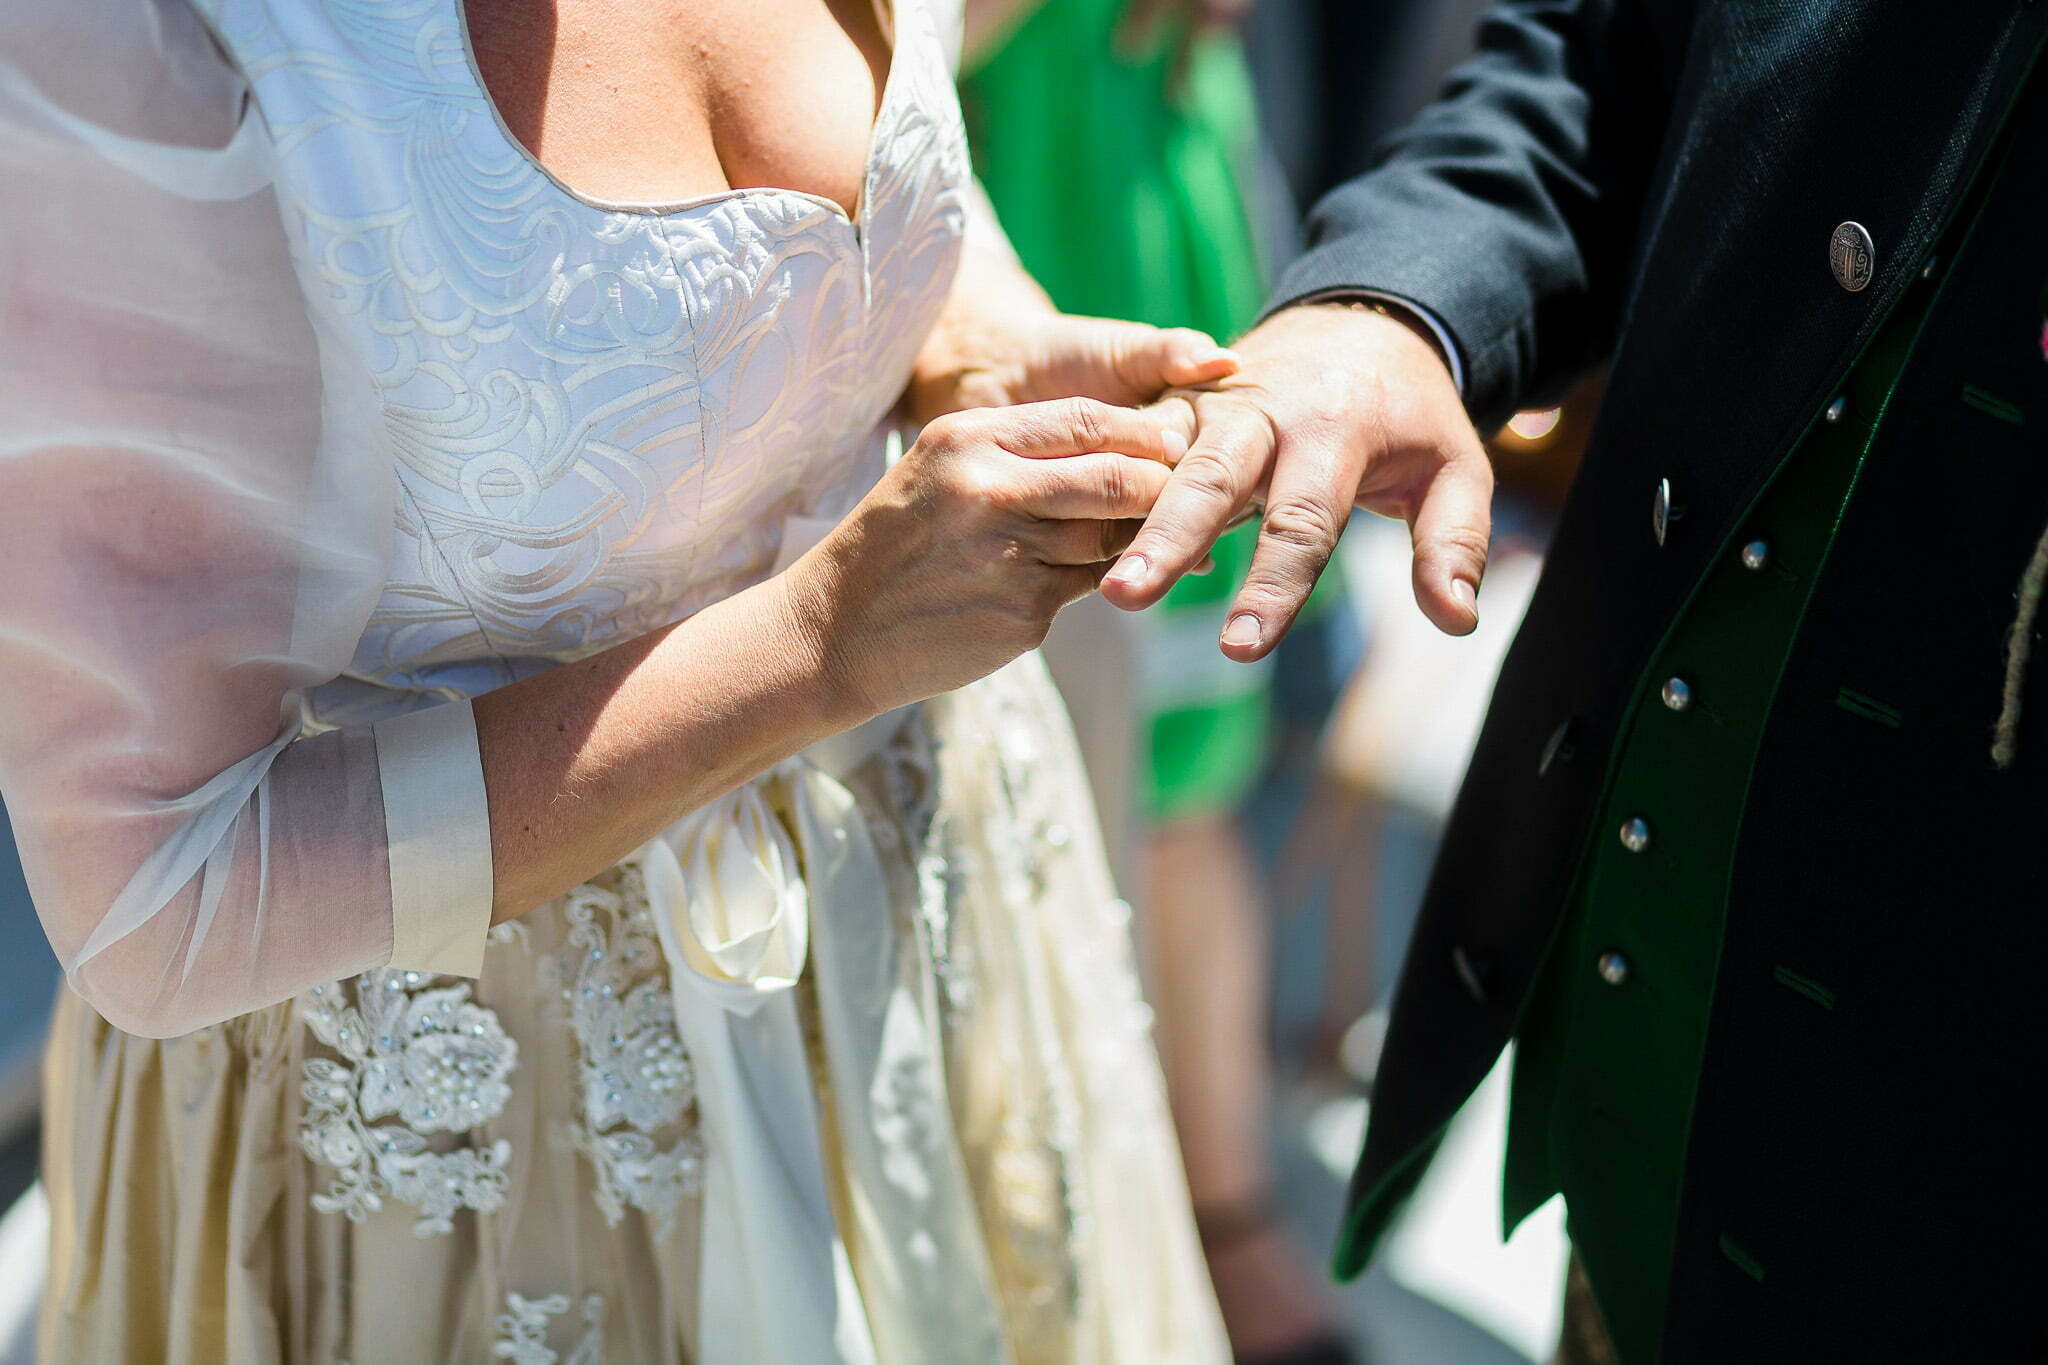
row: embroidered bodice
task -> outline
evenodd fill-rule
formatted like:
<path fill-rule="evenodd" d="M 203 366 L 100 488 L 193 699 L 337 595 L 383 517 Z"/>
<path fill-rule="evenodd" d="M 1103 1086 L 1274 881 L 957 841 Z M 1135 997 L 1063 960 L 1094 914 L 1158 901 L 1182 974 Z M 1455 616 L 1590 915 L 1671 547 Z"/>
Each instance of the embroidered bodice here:
<path fill-rule="evenodd" d="M 801 191 L 744 188 L 665 207 L 593 203 L 554 180 L 504 128 L 477 74 L 458 0 L 309 4 L 259 0 L 204 0 L 220 36 L 246 72 L 280 149 L 279 185 L 310 302 L 360 356 L 375 389 L 352 400 L 377 403 L 398 475 L 390 572 L 348 672 L 381 684 L 473 694 L 685 616 L 766 576 L 791 515 L 837 520 L 880 472 L 878 427 L 902 391 L 915 353 L 948 289 L 961 234 L 966 155 L 940 37 L 916 0 L 895 14 L 896 49 L 872 134 L 857 217 Z"/>

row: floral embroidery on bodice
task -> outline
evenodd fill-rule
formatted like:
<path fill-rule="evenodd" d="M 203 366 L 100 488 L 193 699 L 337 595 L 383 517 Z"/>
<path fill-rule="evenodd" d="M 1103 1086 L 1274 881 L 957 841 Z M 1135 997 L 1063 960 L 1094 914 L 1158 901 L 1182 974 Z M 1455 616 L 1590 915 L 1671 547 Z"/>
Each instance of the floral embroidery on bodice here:
<path fill-rule="evenodd" d="M 278 152 L 278 197 L 322 344 L 344 347 L 362 392 L 326 394 L 327 404 L 378 404 L 396 475 L 388 578 L 347 676 L 312 695 L 323 722 L 355 721 L 398 703 L 380 689 L 469 696 L 681 618 L 768 575 L 789 516 L 837 520 L 881 471 L 879 429 L 950 284 L 962 233 L 966 151 L 940 36 L 920 0 L 900 0 L 891 68 L 873 131 L 857 218 L 816 197 L 780 189 L 742 189 L 655 211 L 598 206 L 558 185 L 504 129 L 474 70 L 458 0 L 201 0 L 201 7 L 250 79 Z"/>

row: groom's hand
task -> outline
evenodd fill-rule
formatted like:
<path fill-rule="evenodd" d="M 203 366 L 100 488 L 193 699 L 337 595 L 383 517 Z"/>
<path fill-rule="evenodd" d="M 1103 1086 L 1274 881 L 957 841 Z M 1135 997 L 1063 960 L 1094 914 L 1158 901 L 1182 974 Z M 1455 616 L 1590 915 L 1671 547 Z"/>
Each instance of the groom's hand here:
<path fill-rule="evenodd" d="M 1330 557 L 1354 505 L 1409 522 L 1414 546 L 1413 584 L 1423 614 L 1447 634 L 1465 634 L 1477 625 L 1476 595 L 1489 545 L 1493 472 L 1442 356 L 1421 324 L 1400 314 L 1342 302 L 1293 306 L 1272 316 L 1236 346 L 1242 365 L 1233 377 L 1173 395 L 1163 405 L 1191 413 L 1196 435 L 1131 548 L 1102 584 L 1103 595 L 1127 610 L 1150 606 L 1204 557 L 1220 533 L 1263 492 L 1263 522 L 1251 568 L 1221 632 L 1222 651 L 1242 662 L 1264 657 L 1288 629 Z"/>

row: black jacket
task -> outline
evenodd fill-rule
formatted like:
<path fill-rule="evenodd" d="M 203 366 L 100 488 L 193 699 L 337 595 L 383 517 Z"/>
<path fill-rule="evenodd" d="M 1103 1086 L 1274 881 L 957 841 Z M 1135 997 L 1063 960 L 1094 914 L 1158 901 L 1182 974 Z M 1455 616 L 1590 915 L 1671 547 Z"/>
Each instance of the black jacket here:
<path fill-rule="evenodd" d="M 1352 1199 L 1360 1218 L 1339 1267 L 1356 1271 L 1437 1135 L 1509 1038 L 1582 856 L 1620 716 L 1647 658 L 1707 565 L 1911 279 L 2022 90 L 2048 25 L 2048 5 L 2026 0 L 1520 0 L 1499 6 L 1442 99 L 1391 142 L 1378 168 L 1326 198 L 1275 302 L 1353 287 L 1416 301 L 1444 321 L 1465 358 L 1467 402 L 1482 425 L 1554 393 L 1595 360 L 1613 357 L 1601 418 L 1456 805 L 1401 983 Z M 2048 1040 L 2048 678 L 2037 664 L 2017 764 L 1999 771 L 1987 756 L 2016 585 L 2048 513 L 2048 370 L 2033 345 L 2048 262 L 2048 185 L 2013 184 L 2039 207 L 2039 243 L 1990 247 L 1933 318 L 1881 429 L 1786 672 L 1751 783 L 1689 1155 L 1664 1352 L 1665 1360 L 2042 1360 L 2048 1348 L 2048 1133 L 2033 1119 Z M 1829 240 L 1841 221 L 1862 222 L 1877 244 L 1870 287 L 1849 293 L 1830 271 Z M 1781 961 L 1824 969 L 1841 1005 L 1822 1012 L 1772 982 Z M 1831 702 L 1850 679 L 1904 713 L 1897 730 L 1860 723 Z M 1981 420 L 1954 400 L 1966 382 L 2014 397 L 2020 421 Z M 1685 512 L 1661 546 L 1651 530 L 1653 492 L 1667 478 Z M 1715 1251 L 1723 1236 L 1757 1252 L 1761 1282 Z"/>

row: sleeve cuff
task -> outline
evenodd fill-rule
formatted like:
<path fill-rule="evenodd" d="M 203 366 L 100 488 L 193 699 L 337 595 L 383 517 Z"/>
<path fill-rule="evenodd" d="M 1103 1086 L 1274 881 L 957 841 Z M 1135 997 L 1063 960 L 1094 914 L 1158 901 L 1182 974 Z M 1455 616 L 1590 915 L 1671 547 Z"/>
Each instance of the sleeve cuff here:
<path fill-rule="evenodd" d="M 393 920 L 392 968 L 473 978 L 481 974 L 494 894 L 489 815 L 472 706 L 466 699 L 397 717 L 373 725 L 385 815 Z"/>
<path fill-rule="evenodd" d="M 1364 300 L 1378 302 L 1397 309 L 1423 323 L 1434 337 L 1447 362 L 1456 388 L 1462 397 L 1466 392 L 1465 370 L 1459 348 L 1444 322 L 1431 310 L 1413 301 L 1394 294 L 1363 288 L 1337 288 L 1323 291 L 1292 300 L 1287 306 L 1291 306 L 1345 300 Z"/>

